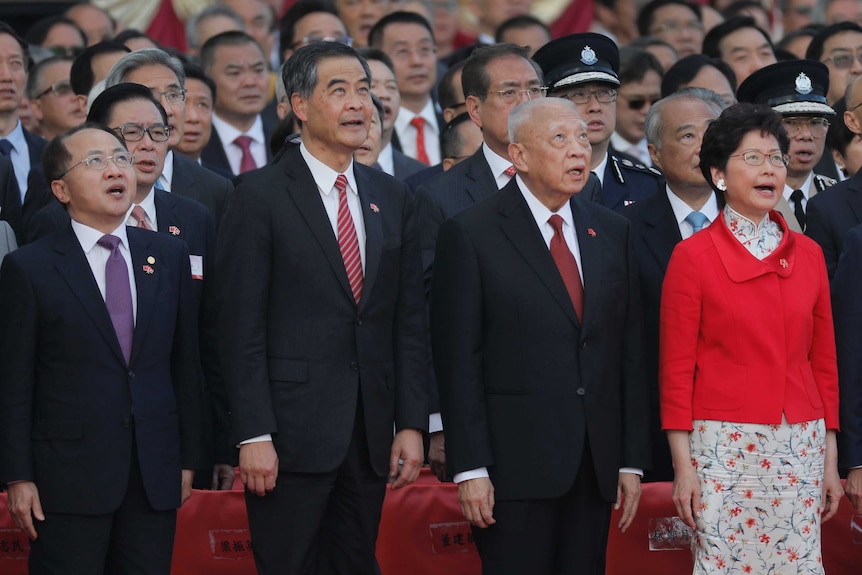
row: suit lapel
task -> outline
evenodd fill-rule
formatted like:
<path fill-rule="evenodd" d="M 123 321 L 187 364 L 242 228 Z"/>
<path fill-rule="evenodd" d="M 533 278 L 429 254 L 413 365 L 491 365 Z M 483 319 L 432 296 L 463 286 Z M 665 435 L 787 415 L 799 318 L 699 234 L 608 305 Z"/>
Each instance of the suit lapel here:
<path fill-rule="evenodd" d="M 501 228 L 512 244 L 549 290 L 556 301 L 575 325 L 580 326 L 566 287 L 532 214 L 514 178 L 499 193 L 499 212 L 501 216 Z"/>
<path fill-rule="evenodd" d="M 354 172 L 357 183 L 360 205 L 363 215 L 365 234 L 365 273 L 360 307 L 364 306 L 372 290 L 379 266 L 382 250 L 383 240 L 382 223 L 379 205 L 375 187 L 371 184 L 364 169 L 358 169 L 354 168 Z M 371 206 L 377 207 L 376 212 Z M 354 166 L 358 165 L 354 161 Z"/>
<path fill-rule="evenodd" d="M 601 274 L 603 262 L 601 245 L 604 239 L 599 237 L 598 233 L 594 228 L 595 224 L 584 202 L 575 196 L 570 201 L 579 247 L 584 288 L 584 327 L 602 320 L 599 318 L 593 318 L 589 310 L 596 311 L 600 309 L 599 305 L 601 289 Z"/>
<path fill-rule="evenodd" d="M 857 222 L 862 221 L 862 169 L 848 182 L 848 190 L 850 193 L 846 194 L 848 204 L 854 215 Z"/>
<path fill-rule="evenodd" d="M 650 228 L 649 232 L 642 238 L 655 257 L 662 271 L 666 271 L 669 260 L 674 248 L 682 239 L 674 213 L 666 194 L 661 192 L 644 201 L 648 203 L 644 221 L 646 226 Z"/>
<path fill-rule="evenodd" d="M 57 255 L 55 266 L 58 272 L 67 284 L 70 291 L 90 316 L 111 350 L 120 362 L 126 364 L 120 345 L 104 300 L 100 292 L 87 259 L 73 230 L 70 225 L 63 231 L 57 234 L 54 244 L 54 248 Z"/>
<path fill-rule="evenodd" d="M 136 318 L 133 342 L 130 358 L 130 364 L 134 362 L 146 335 L 150 322 L 160 281 L 160 275 L 158 271 L 158 264 L 160 260 L 160 254 L 151 253 L 150 231 L 133 228 L 128 228 L 128 233 L 133 270 L 136 284 L 137 302 Z M 152 265 L 147 259 L 151 256 L 155 257 Z M 145 270 L 145 266 L 154 272 L 149 274 Z"/>
<path fill-rule="evenodd" d="M 467 180 L 467 184 L 465 188 L 474 203 L 475 203 L 498 192 L 496 181 L 484 155 L 482 147 L 470 158 L 466 161 L 470 163 L 465 174 Z"/>
<path fill-rule="evenodd" d="M 170 235 L 179 235 L 185 226 L 181 219 L 175 211 L 176 201 L 171 195 L 171 193 L 162 190 L 154 189 L 154 201 L 156 212 L 157 224 L 159 233 L 165 233 Z M 177 233 L 171 232 L 172 227 Z"/>

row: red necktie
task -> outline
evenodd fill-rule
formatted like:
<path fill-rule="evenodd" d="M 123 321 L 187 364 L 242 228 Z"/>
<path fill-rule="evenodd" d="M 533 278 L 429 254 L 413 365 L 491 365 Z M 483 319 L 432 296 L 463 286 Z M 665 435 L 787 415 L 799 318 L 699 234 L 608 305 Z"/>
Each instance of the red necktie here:
<path fill-rule="evenodd" d="M 358 305 L 362 294 L 363 273 L 358 240 L 354 223 L 348 207 L 347 198 L 347 180 L 345 174 L 339 174 L 334 185 L 339 193 L 339 203 L 337 221 L 339 246 L 351 289 L 355 300 Z"/>
<path fill-rule="evenodd" d="M 550 243 L 550 252 L 557 266 L 568 292 L 579 321 L 583 322 L 583 300 L 584 294 L 580 276 L 576 261 L 565 240 L 562 229 L 563 223 L 561 216 L 555 214 L 550 217 L 548 221 L 554 229 L 554 235 Z"/>
<path fill-rule="evenodd" d="M 516 172 L 514 166 L 509 166 L 504 172 L 504 174 L 510 178 L 515 176 Z"/>
<path fill-rule="evenodd" d="M 132 209 L 131 216 L 135 221 L 137 227 L 142 228 L 149 230 L 152 230 L 152 228 L 147 222 L 147 217 L 146 213 L 143 208 L 139 205 L 134 205 L 136 206 Z"/>
<path fill-rule="evenodd" d="M 250 146 L 252 138 L 246 135 L 240 135 L 234 140 L 234 144 L 241 148 L 242 154 L 240 165 L 240 173 L 244 173 L 248 171 L 256 169 L 257 165 L 251 153 Z"/>
<path fill-rule="evenodd" d="M 421 162 L 427 165 L 430 165 L 430 161 L 426 150 L 424 136 L 424 130 L 425 120 L 419 116 L 415 116 L 410 122 L 411 125 L 415 127 L 417 131 L 416 140 L 416 159 Z"/>

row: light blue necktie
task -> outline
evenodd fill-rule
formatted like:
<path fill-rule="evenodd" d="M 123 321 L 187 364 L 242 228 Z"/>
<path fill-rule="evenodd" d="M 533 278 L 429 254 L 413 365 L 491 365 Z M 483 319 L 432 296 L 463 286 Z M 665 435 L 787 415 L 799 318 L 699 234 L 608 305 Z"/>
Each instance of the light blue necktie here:
<path fill-rule="evenodd" d="M 685 219 L 692 227 L 694 233 L 701 231 L 704 227 L 707 222 L 708 222 L 708 218 L 702 213 L 698 211 L 692 211 Z"/>

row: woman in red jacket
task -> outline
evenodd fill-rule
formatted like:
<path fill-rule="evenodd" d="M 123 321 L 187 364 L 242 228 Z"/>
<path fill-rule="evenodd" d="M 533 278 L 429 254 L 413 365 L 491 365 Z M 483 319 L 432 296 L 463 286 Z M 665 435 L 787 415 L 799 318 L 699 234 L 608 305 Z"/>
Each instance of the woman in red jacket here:
<path fill-rule="evenodd" d="M 822 251 L 812 240 L 789 230 L 781 215 L 773 210 L 784 189 L 789 141 L 780 116 L 767 106 L 740 104 L 728 108 L 706 131 L 700 153 L 701 170 L 717 192 L 723 193 L 727 204 L 715 223 L 676 246 L 664 280 L 661 307 L 660 376 L 662 427 L 667 431 L 675 472 L 673 498 L 679 516 L 695 530 L 694 573 L 823 574 L 820 547 L 820 523 L 835 514 L 843 492 L 837 470 L 838 387 L 834 337 L 827 276 Z"/>

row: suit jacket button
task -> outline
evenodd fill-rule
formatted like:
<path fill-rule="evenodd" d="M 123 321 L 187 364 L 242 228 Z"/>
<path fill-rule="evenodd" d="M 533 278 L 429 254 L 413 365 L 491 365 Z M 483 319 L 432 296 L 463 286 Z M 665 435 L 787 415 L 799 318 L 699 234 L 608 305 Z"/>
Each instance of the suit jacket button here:
<path fill-rule="evenodd" d="M 128 375 L 129 379 L 133 379 L 135 378 L 135 374 L 134 372 L 130 370 L 127 375 Z"/>
<path fill-rule="evenodd" d="M 360 370 L 359 369 L 358 363 L 354 361 L 355 362 L 351 362 L 350 365 L 351 370 L 356 371 Z"/>
<path fill-rule="evenodd" d="M 588 345 L 586 340 L 581 343 L 581 348 L 586 348 L 587 346 Z"/>
<path fill-rule="evenodd" d="M 132 419 L 130 418 L 123 418 L 122 423 L 123 428 L 130 428 L 132 425 Z"/>
<path fill-rule="evenodd" d="M 360 318 L 359 317 L 356 321 L 356 325 L 359 326 L 363 325 L 363 320 Z"/>
<path fill-rule="evenodd" d="M 585 395 L 585 391 L 584 388 L 581 387 L 577 389 L 576 392 L 579 396 L 583 396 Z"/>

